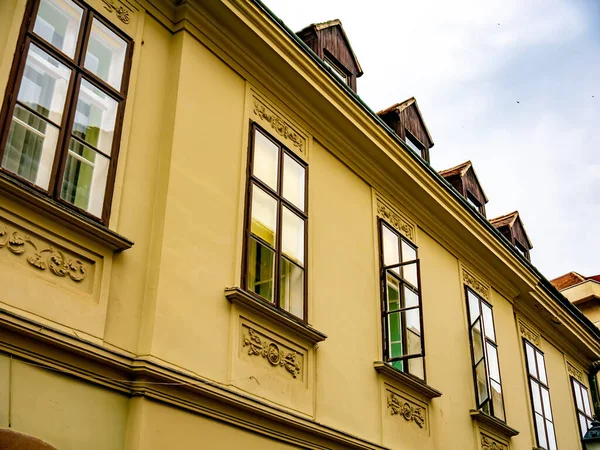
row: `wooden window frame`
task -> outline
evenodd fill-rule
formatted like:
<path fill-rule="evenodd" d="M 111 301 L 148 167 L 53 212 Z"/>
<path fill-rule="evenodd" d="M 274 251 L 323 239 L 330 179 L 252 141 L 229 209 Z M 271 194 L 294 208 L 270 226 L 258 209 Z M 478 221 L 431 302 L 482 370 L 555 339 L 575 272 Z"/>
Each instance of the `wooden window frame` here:
<path fill-rule="evenodd" d="M 422 381 L 426 382 L 425 341 L 425 336 L 423 319 L 422 298 L 422 288 L 420 270 L 420 260 L 418 257 L 418 247 L 399 232 L 383 219 L 379 217 L 378 222 L 379 252 L 380 272 L 381 307 L 382 323 L 382 339 L 383 361 L 389 364 L 398 361 L 402 361 L 402 370 L 392 366 L 396 370 L 415 377 L 421 381 L 421 378 L 409 372 L 409 359 L 422 358 L 423 370 L 423 377 Z M 390 348 L 388 326 L 388 317 L 390 313 L 414 309 L 415 307 L 405 308 L 401 307 L 399 310 L 391 311 L 387 311 L 387 272 L 395 268 L 399 268 L 416 262 L 417 279 L 418 287 L 413 286 L 410 282 L 406 281 L 402 276 L 395 274 L 392 275 L 400 284 L 400 294 L 403 290 L 405 283 L 414 292 L 418 294 L 418 301 L 419 319 L 421 331 L 421 353 L 417 354 L 393 358 L 388 357 Z M 387 266 L 384 265 L 384 255 L 382 227 L 385 227 L 397 236 L 399 248 L 398 249 L 399 260 L 402 261 L 402 243 L 405 243 L 415 250 L 417 255 L 417 259 Z M 407 342 L 407 336 L 406 327 L 402 325 L 402 334 L 403 344 Z"/>
<path fill-rule="evenodd" d="M 550 450 L 550 444 L 549 433 L 546 421 L 551 422 L 553 429 L 553 440 L 558 448 L 554 423 L 554 415 L 552 411 L 552 402 L 550 396 L 550 391 L 544 353 L 531 343 L 527 339 L 523 338 L 523 349 L 525 358 L 526 368 L 528 379 L 528 388 L 530 399 L 530 403 L 532 410 L 532 416 L 536 438 L 536 446 L 542 450 Z M 540 415 L 535 409 L 535 405 L 533 396 L 532 383 L 537 384 L 540 391 L 540 399 L 542 412 L 541 415 L 544 425 L 544 432 L 547 445 L 545 447 L 540 444 L 540 432 L 536 419 L 536 414 Z M 536 372 L 540 374 L 540 368 L 538 362 L 538 353 L 544 361 L 544 367 L 546 382 L 542 381 L 539 377 L 532 375 L 529 370 L 529 360 L 527 350 L 528 345 L 533 350 L 535 357 L 533 362 L 536 368 Z M 553 419 L 548 419 L 545 410 L 542 393 L 542 389 L 547 390 L 550 404 L 550 412 Z"/>
<path fill-rule="evenodd" d="M 582 383 L 574 377 L 572 375 L 570 378 L 574 405 L 578 427 L 582 440 L 585 433 L 590 429 L 583 430 L 581 426 L 580 420 L 580 416 L 583 416 L 586 420 L 590 422 L 594 421 L 594 418 L 586 413 L 584 407 L 584 410 L 580 410 L 577 404 L 576 398 L 575 389 L 579 388 L 580 392 L 582 396 L 582 402 L 584 401 L 583 397 L 584 393 L 588 404 L 590 408 L 590 412 L 592 412 L 592 403 L 590 399 L 589 392 L 588 388 Z"/>
<path fill-rule="evenodd" d="M 474 290 L 465 285 L 464 290 L 467 310 L 468 330 L 471 354 L 472 372 L 474 382 L 476 406 L 483 413 L 493 417 L 496 419 L 506 423 L 506 416 L 503 385 L 502 381 L 497 340 L 497 336 L 493 311 L 493 306 Z M 498 361 L 499 380 L 495 381 L 499 384 L 501 389 L 502 403 L 503 410 L 502 412 L 504 419 L 499 417 L 494 410 L 494 404 L 492 400 L 492 392 L 490 378 L 489 358 L 487 347 L 488 343 L 492 345 L 496 350 Z M 476 367 L 483 359 L 486 377 L 486 387 L 488 394 L 488 398 L 482 402 L 479 398 L 479 394 L 477 380 Z M 474 342 L 473 344 L 472 330 L 477 321 L 480 323 L 483 348 L 482 349 L 482 358 L 475 362 Z M 482 310 L 482 304 L 486 305 L 490 308 L 492 315 L 492 324 L 495 341 L 490 339 L 485 332 L 485 327 Z M 479 310 L 479 317 L 472 324 L 469 300 L 469 292 L 475 296 L 478 300 Z M 489 414 L 484 409 L 486 405 L 489 405 Z"/>
<path fill-rule="evenodd" d="M 309 206 L 308 199 L 309 169 L 308 164 L 285 146 L 256 122 L 250 121 L 250 130 L 248 156 L 245 207 L 244 234 L 242 265 L 242 289 L 258 301 L 265 303 L 270 306 L 274 306 L 277 310 L 289 317 L 304 324 L 308 323 L 308 210 Z M 261 244 L 265 244 L 275 252 L 273 291 L 274 302 L 271 302 L 248 288 L 249 260 L 249 245 L 251 241 L 252 188 L 254 184 L 258 186 L 277 201 L 276 235 L 275 248 L 258 237 L 256 237 Z M 282 250 L 282 217 L 283 205 L 304 220 L 304 260 L 303 309 L 303 319 L 282 308 L 280 304 L 280 273 L 281 258 L 285 257 Z M 254 141 L 255 131 L 259 131 L 268 139 L 278 147 L 278 165 L 277 192 L 253 174 L 254 162 Z M 283 165 L 284 155 L 288 156 L 303 167 L 305 172 L 304 212 L 295 205 L 283 197 Z M 286 257 L 292 264 L 298 265 Z"/>
<path fill-rule="evenodd" d="M 351 75 L 345 67 L 325 48 L 324 51 L 323 62 L 332 70 L 337 74 L 339 79 L 344 79 L 340 81 L 342 81 L 349 87 L 351 87 Z"/>
<path fill-rule="evenodd" d="M 33 44 L 71 70 L 61 122 L 56 124 L 44 116 L 43 121 L 51 124 L 59 129 L 59 133 L 48 188 L 45 189 L 0 166 L 0 172 L 32 189 L 78 213 L 97 222 L 107 225 L 110 216 L 121 136 L 131 69 L 134 43 L 132 39 L 115 26 L 99 12 L 81 0 L 70 0 L 83 10 L 73 57 L 68 56 L 38 35 L 33 30 L 37 14 L 41 0 L 30 0 L 27 5 L 5 94 L 3 105 L 0 111 L 0 162 L 3 160 L 13 115 L 26 63 L 29 48 Z M 71 137 L 109 159 L 109 164 L 101 214 L 99 217 L 63 199 L 60 195 Z M 115 127 L 111 149 L 109 155 L 81 139 L 72 135 L 76 109 L 81 83 L 84 79 L 118 103 L 115 119 Z M 125 54 L 120 90 L 115 88 L 85 67 L 85 59 L 94 18 L 124 40 L 127 46 Z M 19 105 L 38 118 L 40 114 L 20 102 Z"/>
<path fill-rule="evenodd" d="M 405 142 L 409 149 L 415 153 L 411 148 L 409 144 L 409 141 L 417 148 L 419 152 L 418 156 L 422 158 L 427 160 L 426 147 L 408 128 L 405 128 Z"/>
<path fill-rule="evenodd" d="M 485 215 L 484 206 L 477 198 L 469 189 L 465 189 L 465 199 L 466 197 L 468 203 L 474 205 L 474 209 L 476 209 L 480 214 Z"/>

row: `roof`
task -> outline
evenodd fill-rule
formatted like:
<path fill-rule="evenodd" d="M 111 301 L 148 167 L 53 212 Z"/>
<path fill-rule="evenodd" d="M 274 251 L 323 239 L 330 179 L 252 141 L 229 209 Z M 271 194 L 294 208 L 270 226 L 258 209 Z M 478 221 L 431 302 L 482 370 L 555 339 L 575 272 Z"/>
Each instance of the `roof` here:
<path fill-rule="evenodd" d="M 490 223 L 496 228 L 499 228 L 505 226 L 512 228 L 517 220 L 519 221 L 529 248 L 529 249 L 533 248 L 530 238 L 528 236 L 524 226 L 521 219 L 518 211 L 513 211 L 513 212 L 496 218 L 490 219 Z"/>
<path fill-rule="evenodd" d="M 439 170 L 439 174 L 445 178 L 458 175 L 463 177 L 468 170 L 472 165 L 471 161 L 470 160 L 451 168 L 440 171 Z"/>
<path fill-rule="evenodd" d="M 386 109 L 378 112 L 377 113 L 378 116 L 382 116 L 387 114 L 395 110 L 398 114 L 405 109 L 410 106 L 414 104 L 416 109 L 432 147 L 434 146 L 434 142 L 430 133 L 423 118 L 423 116 L 419 108 L 415 97 L 412 97 L 402 102 L 397 103 Z"/>
<path fill-rule="evenodd" d="M 327 21 L 319 23 L 314 23 L 307 26 L 300 31 L 295 34 L 299 35 L 303 33 L 312 28 L 314 31 L 318 31 L 332 27 L 339 26 L 343 37 L 347 45 L 358 71 L 357 78 L 364 74 L 361 67 L 356 55 L 353 50 L 349 40 L 339 19 L 335 19 L 333 20 Z"/>
<path fill-rule="evenodd" d="M 571 271 L 550 281 L 557 289 L 562 290 L 566 289 L 577 284 L 590 280 L 600 282 L 600 275 L 589 276 L 584 276 L 574 271 Z"/>

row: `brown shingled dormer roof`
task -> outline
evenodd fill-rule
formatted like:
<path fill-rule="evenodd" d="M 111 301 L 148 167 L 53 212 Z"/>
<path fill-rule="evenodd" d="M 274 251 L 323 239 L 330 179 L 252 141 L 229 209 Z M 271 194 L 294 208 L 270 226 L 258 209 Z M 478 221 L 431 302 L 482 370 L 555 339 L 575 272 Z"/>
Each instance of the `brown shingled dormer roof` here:
<path fill-rule="evenodd" d="M 306 30 L 311 28 L 316 31 L 320 31 L 332 27 L 339 26 L 340 30 L 353 59 L 355 65 L 358 72 L 357 77 L 363 76 L 363 72 L 357 57 L 353 50 L 349 40 L 339 19 L 332 20 L 319 23 L 316 23 L 309 25 L 296 34 L 301 35 Z"/>
<path fill-rule="evenodd" d="M 434 147 L 434 142 L 430 133 L 426 125 L 416 100 L 414 96 L 402 102 L 397 103 L 381 111 L 377 112 L 377 115 L 381 117 L 385 116 L 394 111 L 399 114 L 408 107 L 412 105 L 415 107 L 421 122 L 423 128 L 426 134 L 429 141 L 429 148 Z"/>
<path fill-rule="evenodd" d="M 471 161 L 470 160 L 451 168 L 440 171 L 439 173 L 442 177 L 459 176 L 463 176 L 472 165 Z"/>
<path fill-rule="evenodd" d="M 562 290 L 585 281 L 586 281 L 586 277 L 583 276 L 576 272 L 573 271 L 558 277 L 549 281 L 553 286 L 559 290 Z"/>
<path fill-rule="evenodd" d="M 513 212 L 490 220 L 490 223 L 499 231 L 514 245 L 518 248 L 517 243 L 523 248 L 526 257 L 529 258 L 529 252 L 533 247 L 520 218 L 518 211 Z"/>
<path fill-rule="evenodd" d="M 456 166 L 439 172 L 440 175 L 444 178 L 483 215 L 486 216 L 485 205 L 489 201 L 480 183 L 472 163 L 470 160 Z"/>
<path fill-rule="evenodd" d="M 490 218 L 490 223 L 496 228 L 497 228 L 508 225 L 508 226 L 512 226 L 515 222 L 519 215 L 518 211 L 515 211 L 508 214 L 491 219 Z"/>

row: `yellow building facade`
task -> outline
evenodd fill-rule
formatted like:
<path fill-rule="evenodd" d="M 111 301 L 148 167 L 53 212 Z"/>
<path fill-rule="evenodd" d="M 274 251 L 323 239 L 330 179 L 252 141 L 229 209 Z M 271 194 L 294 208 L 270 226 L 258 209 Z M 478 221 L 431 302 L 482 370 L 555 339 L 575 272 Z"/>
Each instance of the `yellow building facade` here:
<path fill-rule="evenodd" d="M 0 3 L 0 86 L 4 95 L 1 119 L 0 220 L 0 440 L 39 439 L 37 448 L 69 449 L 271 448 L 528 450 L 532 448 L 578 449 L 593 413 L 590 384 L 600 352 L 600 331 L 561 295 L 503 236 L 355 95 L 302 41 L 256 1 L 4 0 Z"/>

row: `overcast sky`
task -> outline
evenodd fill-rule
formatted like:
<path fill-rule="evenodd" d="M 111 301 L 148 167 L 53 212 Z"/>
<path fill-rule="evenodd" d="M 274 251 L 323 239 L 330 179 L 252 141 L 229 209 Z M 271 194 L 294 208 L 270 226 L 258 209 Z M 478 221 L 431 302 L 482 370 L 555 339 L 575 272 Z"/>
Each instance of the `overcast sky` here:
<path fill-rule="evenodd" d="M 309 24 L 339 18 L 365 73 L 358 81 L 358 94 L 375 112 L 415 95 L 435 143 L 431 151 L 431 163 L 437 171 L 471 159 L 490 202 L 486 206 L 489 219 L 518 209 L 533 245 L 532 262 L 550 279 L 572 270 L 588 276 L 600 273 L 600 240 L 597 236 L 600 219 L 600 0 L 429 0 L 378 0 L 367 2 L 340 0 L 264 0 L 265 4 L 295 32 Z"/>

